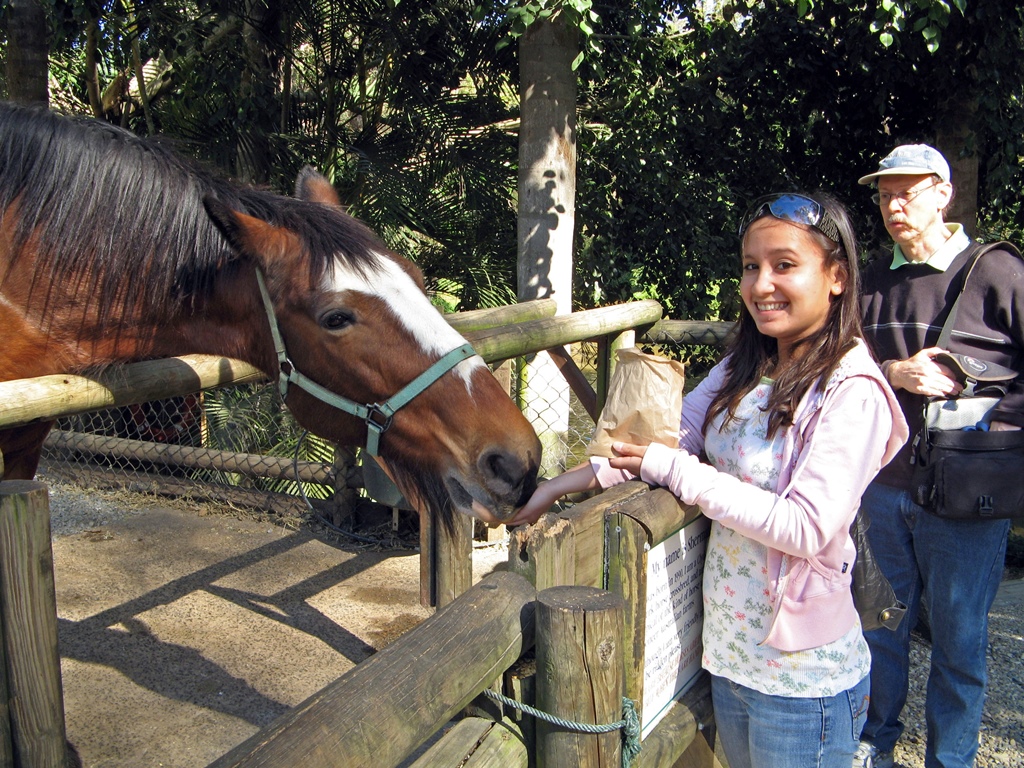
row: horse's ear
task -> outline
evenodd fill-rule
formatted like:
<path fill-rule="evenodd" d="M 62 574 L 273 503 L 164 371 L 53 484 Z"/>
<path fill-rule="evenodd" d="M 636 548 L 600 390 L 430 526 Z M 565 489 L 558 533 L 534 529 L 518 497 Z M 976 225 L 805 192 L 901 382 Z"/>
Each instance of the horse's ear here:
<path fill-rule="evenodd" d="M 203 201 L 205 209 L 213 222 L 232 248 L 238 254 L 252 258 L 265 268 L 274 260 L 289 250 L 298 248 L 297 237 L 288 230 L 234 210 L 216 198 L 207 195 Z"/>
<path fill-rule="evenodd" d="M 312 202 L 341 207 L 341 202 L 336 190 L 326 178 L 309 165 L 303 167 L 299 173 L 296 184 L 295 197 L 306 202 Z"/>

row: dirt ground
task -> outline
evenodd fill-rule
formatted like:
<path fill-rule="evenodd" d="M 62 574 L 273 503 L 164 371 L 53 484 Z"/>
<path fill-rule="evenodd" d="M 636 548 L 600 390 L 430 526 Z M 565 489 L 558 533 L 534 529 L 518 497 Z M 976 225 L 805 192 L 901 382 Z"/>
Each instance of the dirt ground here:
<path fill-rule="evenodd" d="M 283 526 L 200 504 L 168 501 L 137 494 L 79 491 L 51 482 L 50 491 L 59 637 L 68 736 L 88 768 L 202 768 L 429 616 L 432 611 L 419 605 L 419 556 L 415 551 L 372 547 L 302 528 Z M 1024 581 L 1009 573 L 991 617 L 990 682 L 979 767 L 1021 765 L 1020 670 Z M 927 652 L 912 653 L 912 679 L 916 681 L 906 713 L 909 734 L 898 757 L 907 768 L 923 766 L 923 687 L 927 666 Z M 476 580 L 508 560 L 505 546 L 479 548 L 473 557 Z"/>
<path fill-rule="evenodd" d="M 204 506 L 168 505 L 143 495 L 137 507 L 118 499 L 98 503 L 91 491 L 88 513 L 74 514 L 77 493 L 50 488 L 54 520 L 53 547 L 67 732 L 87 768 L 193 768 L 207 765 L 290 708 L 295 706 L 432 613 L 419 604 L 419 555 L 411 550 L 382 550 L 265 522 L 214 513 Z M 476 580 L 508 557 L 501 545 L 479 549 L 473 561 Z"/>

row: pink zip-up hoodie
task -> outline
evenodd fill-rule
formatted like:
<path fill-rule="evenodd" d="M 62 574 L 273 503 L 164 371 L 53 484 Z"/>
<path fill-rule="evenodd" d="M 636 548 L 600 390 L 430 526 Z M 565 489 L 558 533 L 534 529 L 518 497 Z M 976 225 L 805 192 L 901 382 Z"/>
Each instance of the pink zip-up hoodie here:
<path fill-rule="evenodd" d="M 866 486 L 907 440 L 909 430 L 896 398 L 862 342 L 846 354 L 822 392 L 812 386 L 797 408 L 793 426 L 785 431 L 778 492 L 766 491 L 699 461 L 705 443 L 700 428 L 714 395 L 724 383 L 728 358 L 719 363 L 683 401 L 678 450 L 652 443 L 641 464 L 641 479 L 667 488 L 685 503 L 699 506 L 704 515 L 767 546 L 773 620 L 764 643 L 784 651 L 797 651 L 820 646 L 842 637 L 858 620 L 850 589 L 855 550 L 849 531 Z M 609 466 L 606 459 L 590 459 L 602 489 L 633 477 Z"/>

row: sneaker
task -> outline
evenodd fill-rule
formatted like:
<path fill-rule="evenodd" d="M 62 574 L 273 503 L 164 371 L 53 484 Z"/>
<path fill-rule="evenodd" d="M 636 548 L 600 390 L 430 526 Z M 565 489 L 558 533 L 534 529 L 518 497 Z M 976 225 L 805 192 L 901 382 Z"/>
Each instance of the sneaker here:
<path fill-rule="evenodd" d="M 851 768 L 894 768 L 894 757 L 892 751 L 886 752 L 880 752 L 871 742 L 861 741 L 855 753 Z"/>

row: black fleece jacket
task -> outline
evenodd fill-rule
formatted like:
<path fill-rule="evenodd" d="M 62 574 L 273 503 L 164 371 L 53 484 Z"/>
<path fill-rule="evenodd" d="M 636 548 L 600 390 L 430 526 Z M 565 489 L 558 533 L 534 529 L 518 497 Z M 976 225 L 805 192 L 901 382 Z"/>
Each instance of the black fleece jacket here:
<path fill-rule="evenodd" d="M 979 244 L 973 242 L 958 255 L 943 273 L 925 264 L 908 263 L 892 271 L 890 258 L 877 259 L 864 269 L 861 305 L 865 337 L 880 363 L 908 358 L 922 349 L 936 345 L 942 326 L 963 283 L 965 267 Z M 959 308 L 948 351 L 968 355 L 1024 373 L 1024 261 L 1006 250 L 993 250 L 983 255 L 972 273 Z M 924 397 L 901 390 L 896 393 L 909 424 L 912 438 L 880 473 L 876 480 L 891 487 L 909 488 L 912 469 L 910 461 L 913 438 L 920 428 Z M 1024 427 L 1024 377 L 1018 377 L 996 409 L 994 419 Z"/>

